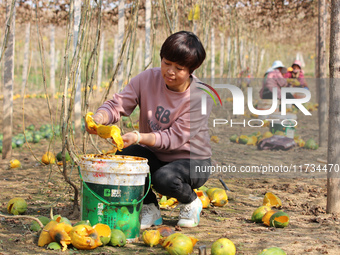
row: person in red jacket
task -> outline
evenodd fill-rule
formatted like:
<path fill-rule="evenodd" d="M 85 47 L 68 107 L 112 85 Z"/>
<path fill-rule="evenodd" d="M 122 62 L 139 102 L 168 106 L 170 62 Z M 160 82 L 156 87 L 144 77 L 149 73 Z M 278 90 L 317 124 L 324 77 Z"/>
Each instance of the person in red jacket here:
<path fill-rule="evenodd" d="M 302 65 L 301 61 L 297 60 L 295 60 L 292 65 L 287 71 L 288 72 L 284 74 L 284 78 L 286 78 L 289 84 L 295 87 L 300 87 L 308 89 L 308 86 L 306 82 L 304 77 L 304 73 L 302 69 Z"/>
<path fill-rule="evenodd" d="M 274 96 L 274 97 L 277 96 L 278 99 L 281 99 L 281 88 L 289 86 L 286 79 L 285 79 L 283 75 L 287 72 L 287 69 L 280 60 L 277 60 L 273 62 L 272 67 L 269 68 L 266 72 L 264 76 L 262 89 L 260 91 L 260 98 L 263 99 L 273 99 L 273 89 L 276 88 L 278 94 Z M 292 94 L 291 93 L 287 93 L 285 98 L 294 98 Z"/>

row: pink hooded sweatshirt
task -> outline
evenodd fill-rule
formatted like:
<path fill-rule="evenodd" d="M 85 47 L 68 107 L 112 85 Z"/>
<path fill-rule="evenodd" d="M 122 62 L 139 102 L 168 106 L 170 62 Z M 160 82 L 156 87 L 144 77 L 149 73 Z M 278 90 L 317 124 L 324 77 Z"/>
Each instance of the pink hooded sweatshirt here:
<path fill-rule="evenodd" d="M 299 60 L 295 60 L 292 65 L 293 68 L 293 65 L 298 65 L 300 68 L 299 77 L 297 77 L 298 81 L 299 81 L 301 86 L 307 88 L 308 88 L 308 86 L 305 80 L 304 73 L 301 66 L 302 65 L 300 61 Z M 284 76 L 284 78 L 293 78 L 293 71 L 289 71 L 291 72 L 287 72 Z"/>
<path fill-rule="evenodd" d="M 281 99 L 281 87 L 286 87 L 288 84 L 286 79 L 284 78 L 279 70 L 280 69 L 275 69 L 265 75 L 262 88 L 260 91 L 260 98 L 263 98 L 263 92 L 265 88 L 267 88 L 272 92 L 274 87 L 278 88 L 277 89 L 277 98 L 280 99 Z"/>
<path fill-rule="evenodd" d="M 201 115 L 201 97 L 204 92 L 196 87 L 205 88 L 196 77 L 192 75 L 192 80 L 189 89 L 183 92 L 176 92 L 168 89 L 162 77 L 161 68 L 153 68 L 145 71 L 132 78 L 129 84 L 124 88 L 122 92 L 113 95 L 113 99 L 105 102 L 97 111 L 102 110 L 106 111 L 108 118 L 104 120 L 104 124 L 112 124 L 118 122 L 121 116 L 129 116 L 138 104 L 140 108 L 139 125 L 139 132 L 144 133 L 155 133 L 156 143 L 151 147 L 147 146 L 150 150 L 154 152 L 159 159 L 166 162 L 170 162 L 177 159 L 189 158 L 196 159 L 206 159 L 212 156 L 208 123 L 209 116 L 212 109 L 213 101 L 210 97 L 207 97 L 207 115 Z"/>

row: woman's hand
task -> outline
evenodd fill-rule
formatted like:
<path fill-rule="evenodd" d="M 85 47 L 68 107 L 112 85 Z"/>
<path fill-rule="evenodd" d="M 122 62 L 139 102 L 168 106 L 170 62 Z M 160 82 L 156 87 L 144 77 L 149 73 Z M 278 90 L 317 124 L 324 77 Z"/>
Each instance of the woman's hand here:
<path fill-rule="evenodd" d="M 95 123 L 98 124 L 102 124 L 103 118 L 103 117 L 102 113 L 98 112 L 99 113 L 94 114 L 92 117 Z M 90 134 L 95 134 L 96 136 L 97 132 L 95 129 L 90 129 L 88 126 L 86 120 L 85 122 L 85 127 L 86 131 Z"/>
<path fill-rule="evenodd" d="M 124 148 L 125 148 L 136 143 L 138 139 L 138 137 L 136 133 L 132 132 L 129 132 L 125 134 L 122 137 L 122 138 L 124 142 Z"/>
<path fill-rule="evenodd" d="M 153 133 L 140 133 L 140 139 L 139 143 L 142 144 L 149 146 L 154 146 L 155 142 L 155 134 Z M 122 136 L 122 138 L 124 142 L 124 148 L 125 148 L 136 143 L 138 140 L 138 135 L 134 132 L 128 132 Z"/>

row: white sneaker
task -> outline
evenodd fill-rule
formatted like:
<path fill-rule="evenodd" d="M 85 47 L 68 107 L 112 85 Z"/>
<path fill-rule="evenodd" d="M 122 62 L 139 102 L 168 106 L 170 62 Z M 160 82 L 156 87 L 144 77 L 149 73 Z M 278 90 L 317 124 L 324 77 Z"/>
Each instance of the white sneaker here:
<path fill-rule="evenodd" d="M 139 228 L 144 229 L 149 228 L 154 225 L 160 225 L 163 223 L 160 210 L 158 209 L 154 203 L 149 203 L 151 204 L 143 204 L 141 211 L 141 227 Z"/>
<path fill-rule="evenodd" d="M 186 227 L 190 228 L 191 227 L 196 227 L 199 223 L 200 219 L 200 215 L 203 206 L 201 200 L 197 197 L 194 201 L 188 204 L 183 204 L 180 210 L 179 216 L 179 220 L 177 224 L 178 226 L 182 227 Z"/>

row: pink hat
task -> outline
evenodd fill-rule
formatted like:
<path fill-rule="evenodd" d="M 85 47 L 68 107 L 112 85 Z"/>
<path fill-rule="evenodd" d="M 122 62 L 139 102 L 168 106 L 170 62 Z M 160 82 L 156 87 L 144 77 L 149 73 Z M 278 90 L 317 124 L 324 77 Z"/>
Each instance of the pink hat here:
<path fill-rule="evenodd" d="M 299 66 L 300 70 L 302 65 L 302 64 L 300 60 L 295 60 L 292 65 L 292 66 L 295 65 Z"/>

